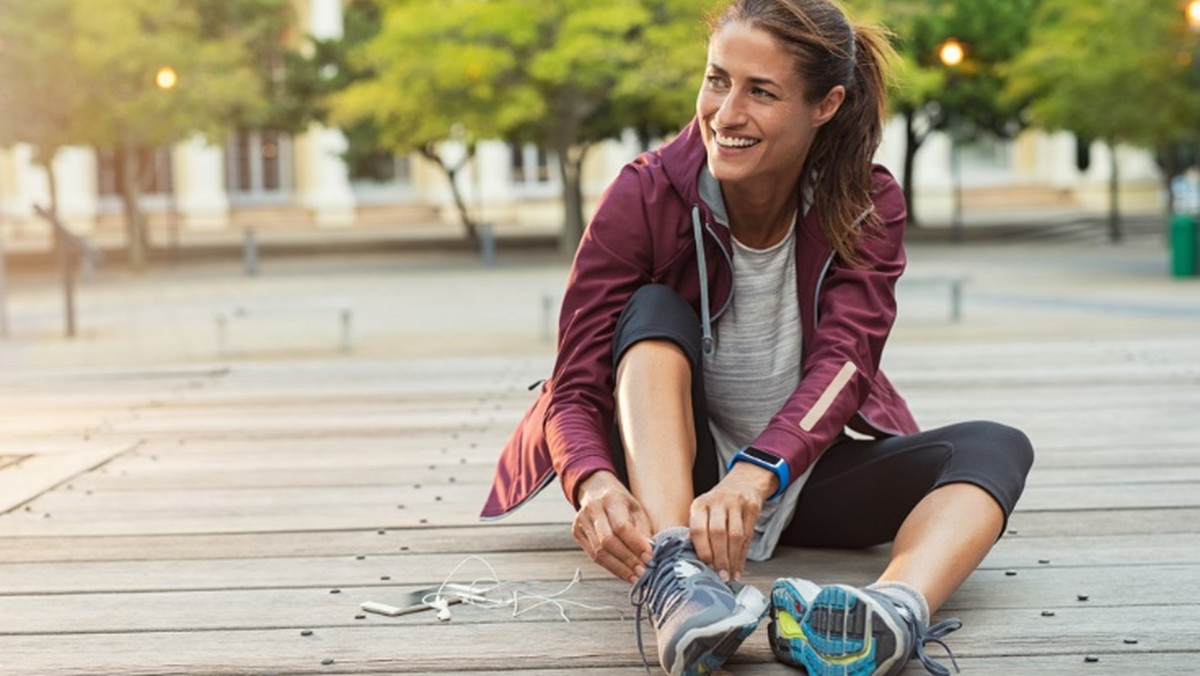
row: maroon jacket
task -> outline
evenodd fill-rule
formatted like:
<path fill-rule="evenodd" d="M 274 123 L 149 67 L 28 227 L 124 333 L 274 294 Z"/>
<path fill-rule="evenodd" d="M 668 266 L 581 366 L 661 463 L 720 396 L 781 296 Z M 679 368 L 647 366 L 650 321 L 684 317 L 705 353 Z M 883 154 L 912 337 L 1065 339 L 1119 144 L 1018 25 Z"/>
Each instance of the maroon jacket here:
<path fill-rule="evenodd" d="M 617 319 L 632 294 L 644 284 L 659 283 L 674 287 L 700 314 L 700 282 L 693 226 L 693 210 L 702 218 L 709 303 L 714 321 L 727 306 L 732 293 L 731 232 L 713 219 L 711 210 L 699 197 L 698 176 L 707 155 L 695 120 L 676 139 L 628 164 L 604 193 L 576 254 L 561 309 L 557 358 L 553 373 L 501 453 L 492 490 L 480 516 L 485 519 L 503 517 L 537 494 L 557 473 L 567 498 L 577 507 L 577 485 L 597 470 L 613 470 L 609 441 L 614 409 L 613 337 Z M 822 233 L 815 208 L 797 224 L 796 269 L 802 333 L 801 383 L 752 445 L 786 459 L 792 477 L 800 476 L 847 426 L 874 437 L 917 432 L 917 426 L 905 403 L 877 367 L 896 312 L 894 286 L 906 263 L 902 239 L 907 214 L 903 195 L 894 178 L 883 167 L 875 167 L 873 201 L 883 229 L 867 237 L 858 248 L 864 266 L 856 269 L 839 263 Z"/>

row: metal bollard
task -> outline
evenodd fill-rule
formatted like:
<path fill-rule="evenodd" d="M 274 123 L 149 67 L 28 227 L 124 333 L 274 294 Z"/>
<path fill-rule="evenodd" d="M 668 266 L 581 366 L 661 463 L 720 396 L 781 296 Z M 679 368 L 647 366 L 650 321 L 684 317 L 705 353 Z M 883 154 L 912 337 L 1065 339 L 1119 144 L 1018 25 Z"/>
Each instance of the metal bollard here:
<path fill-rule="evenodd" d="M 256 241 L 255 230 L 252 228 L 246 228 L 244 232 L 244 238 L 243 255 L 245 272 L 249 276 L 255 276 L 258 272 L 258 250 Z"/>
<path fill-rule="evenodd" d="M 484 266 L 489 268 L 495 265 L 496 248 L 494 231 L 492 223 L 482 223 L 479 227 L 479 236 L 481 251 L 481 257 Z"/>
<path fill-rule="evenodd" d="M 339 312 L 341 327 L 341 339 L 340 348 L 342 353 L 347 354 L 352 352 L 351 328 L 352 322 L 352 311 L 348 308 L 342 308 Z"/>
<path fill-rule="evenodd" d="M 554 330 L 553 326 L 554 316 L 553 312 L 554 296 L 550 291 L 545 291 L 542 296 L 542 328 L 541 337 L 543 342 L 552 342 L 554 338 Z"/>

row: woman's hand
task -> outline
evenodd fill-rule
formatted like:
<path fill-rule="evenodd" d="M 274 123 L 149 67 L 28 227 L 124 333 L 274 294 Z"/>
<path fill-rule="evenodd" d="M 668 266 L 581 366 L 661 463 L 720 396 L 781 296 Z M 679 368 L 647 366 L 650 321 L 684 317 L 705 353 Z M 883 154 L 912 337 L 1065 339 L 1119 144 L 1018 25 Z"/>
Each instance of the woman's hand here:
<path fill-rule="evenodd" d="M 712 489 L 694 500 L 691 507 L 690 529 L 697 556 L 715 570 L 724 581 L 740 580 L 758 517 L 767 498 L 775 492 L 778 482 L 777 477 L 769 471 L 751 464 L 743 462 L 736 463 L 728 474 Z"/>
<path fill-rule="evenodd" d="M 649 519 L 636 499 L 613 473 L 599 470 L 580 483 L 579 492 L 580 508 L 574 520 L 572 534 L 591 559 L 620 579 L 635 583 L 646 570 L 645 565 L 650 562 L 652 551 Z"/>

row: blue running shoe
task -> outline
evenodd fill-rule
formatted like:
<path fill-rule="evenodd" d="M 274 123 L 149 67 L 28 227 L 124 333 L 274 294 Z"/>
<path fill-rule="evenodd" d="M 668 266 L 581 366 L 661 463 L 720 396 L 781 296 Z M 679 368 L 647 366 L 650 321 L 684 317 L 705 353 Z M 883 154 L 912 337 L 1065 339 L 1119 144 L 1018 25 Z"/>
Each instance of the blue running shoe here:
<path fill-rule="evenodd" d="M 812 598 L 799 624 L 777 622 L 776 636 L 771 641 L 772 650 L 782 662 L 805 668 L 809 676 L 894 676 L 900 673 L 911 658 L 916 657 L 928 672 L 937 676 L 949 676 L 950 670 L 927 655 L 924 648 L 927 643 L 936 643 L 945 648 L 956 671 L 959 666 L 942 638 L 963 625 L 958 619 L 945 620 L 927 628 L 905 607 L 882 593 L 840 585 L 822 587 Z M 776 594 L 774 587 L 772 594 L 773 616 L 793 613 L 796 605 L 789 593 Z M 777 595 L 784 605 L 782 609 L 776 606 Z M 811 588 L 805 588 L 804 592 L 811 593 Z"/>
<path fill-rule="evenodd" d="M 757 627 L 769 606 L 763 594 L 752 586 L 735 583 L 728 585 L 696 556 L 693 546 L 685 528 L 667 537 L 660 536 L 654 547 L 653 558 L 646 571 L 631 589 L 630 600 L 637 608 L 637 628 L 638 648 L 646 662 L 640 626 L 644 609 L 656 628 L 659 659 L 664 670 L 672 676 L 705 676 L 716 671 Z"/>
<path fill-rule="evenodd" d="M 768 625 L 768 638 L 773 652 L 779 661 L 794 667 L 804 667 L 799 646 L 804 645 L 803 632 L 800 624 L 821 588 L 814 582 L 799 578 L 780 578 L 773 584 L 771 592 L 770 621 Z"/>

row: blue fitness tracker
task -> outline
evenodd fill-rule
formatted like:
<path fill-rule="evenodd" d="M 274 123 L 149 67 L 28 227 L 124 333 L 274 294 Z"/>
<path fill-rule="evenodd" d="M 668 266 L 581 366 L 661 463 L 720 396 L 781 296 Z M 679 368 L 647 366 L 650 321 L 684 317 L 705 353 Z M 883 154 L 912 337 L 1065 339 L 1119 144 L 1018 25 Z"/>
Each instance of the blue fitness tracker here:
<path fill-rule="evenodd" d="M 786 490 L 790 481 L 790 475 L 788 465 L 784 459 L 769 452 L 748 445 L 737 452 L 731 460 L 726 470 L 730 471 L 737 462 L 747 462 L 768 470 L 774 473 L 778 479 L 778 490 L 767 499 L 771 500 L 777 498 Z"/>

